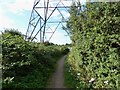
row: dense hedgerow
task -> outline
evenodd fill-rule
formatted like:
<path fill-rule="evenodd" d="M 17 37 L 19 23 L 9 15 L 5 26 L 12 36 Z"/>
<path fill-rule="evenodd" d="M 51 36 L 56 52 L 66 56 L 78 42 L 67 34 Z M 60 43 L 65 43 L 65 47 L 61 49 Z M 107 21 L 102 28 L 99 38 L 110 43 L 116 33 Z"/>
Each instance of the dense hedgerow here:
<path fill-rule="evenodd" d="M 65 49 L 64 45 L 63 47 L 56 45 L 46 45 L 34 42 L 29 42 L 24 40 L 24 36 L 19 32 L 14 30 L 6 30 L 2 35 L 2 77 L 3 75 L 2 80 L 3 88 L 45 88 L 45 87 L 47 84 L 47 80 L 48 80 L 50 75 L 54 70 L 55 64 L 58 58 L 64 54 L 64 49 Z"/>
<path fill-rule="evenodd" d="M 92 2 L 94 3 L 87 3 L 85 7 L 84 5 L 84 10 L 81 10 L 80 15 L 76 15 L 77 11 L 74 7 L 74 5 L 72 6 L 71 11 L 71 15 L 68 21 L 67 26 L 71 33 L 72 45 L 72 50 L 70 53 L 66 62 L 66 72 L 65 70 L 66 75 L 67 75 L 65 79 L 67 80 L 68 84 L 70 84 L 72 87 L 80 89 L 87 88 L 91 89 L 96 88 L 100 89 L 101 88 L 112 88 L 117 89 L 119 85 L 120 65 L 119 61 L 120 59 L 120 2 L 108 3 L 98 3 Z M 72 78 L 71 80 L 73 81 L 69 82 L 68 82 L 68 78 L 69 79 Z"/>

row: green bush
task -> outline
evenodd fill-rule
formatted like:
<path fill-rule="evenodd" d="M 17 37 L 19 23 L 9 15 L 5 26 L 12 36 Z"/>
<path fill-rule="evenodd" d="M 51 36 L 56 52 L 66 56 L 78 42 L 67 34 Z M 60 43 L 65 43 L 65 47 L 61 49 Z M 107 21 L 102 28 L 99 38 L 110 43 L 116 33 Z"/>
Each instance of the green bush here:
<path fill-rule="evenodd" d="M 3 54 L 2 62 L 2 66 L 3 70 L 2 71 L 3 75 L 3 79 L 5 82 L 4 78 L 5 79 L 8 77 L 14 78 L 18 76 L 22 76 L 27 75 L 30 71 L 31 73 L 32 69 L 31 65 L 34 61 L 35 59 L 32 55 L 34 49 L 29 42 L 26 42 L 23 38 L 23 37 L 17 34 L 13 34 L 13 32 L 11 35 L 11 31 L 4 31 L 6 32 L 2 34 L 2 56 Z"/>
<path fill-rule="evenodd" d="M 92 2 L 94 3 L 87 3 L 85 7 L 86 9 L 80 12 L 80 15 L 76 15 L 76 10 L 73 5 L 71 15 L 67 24 L 72 36 L 71 36 L 73 47 L 72 45 L 72 50 L 69 55 L 68 57 L 67 64 L 69 70 L 68 71 L 74 75 L 67 74 L 75 78 L 74 81 L 75 84 L 71 83 L 73 87 L 75 87 L 79 89 L 88 88 L 90 89 L 95 88 L 113 88 L 117 89 L 119 85 L 118 80 L 118 78 L 120 74 L 120 69 L 119 71 L 120 66 L 119 62 L 120 58 L 119 59 L 120 51 L 120 24 L 120 2 L 116 3 L 98 3 Z"/>
<path fill-rule="evenodd" d="M 2 71 L 3 79 L 2 77 L 3 88 L 41 88 L 39 87 L 44 88 L 47 84 L 47 79 L 48 81 L 50 74 L 54 71 L 56 60 L 64 54 L 61 53 L 63 53 L 59 46 L 55 45 L 50 45 L 42 44 L 35 42 L 31 42 L 25 41 L 23 37 L 19 32 L 12 30 L 6 30 L 2 35 Z M 39 76 L 36 75 L 38 72 Z M 32 81 L 28 80 L 31 78 Z M 36 86 L 33 86 L 34 84 Z M 31 85 L 32 83 L 33 85 Z"/>

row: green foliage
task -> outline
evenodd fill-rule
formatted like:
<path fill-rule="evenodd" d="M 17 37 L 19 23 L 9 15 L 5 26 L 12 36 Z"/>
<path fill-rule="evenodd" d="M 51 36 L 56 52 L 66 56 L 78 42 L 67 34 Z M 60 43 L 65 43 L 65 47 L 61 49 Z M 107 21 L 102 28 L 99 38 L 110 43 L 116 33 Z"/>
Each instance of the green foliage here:
<path fill-rule="evenodd" d="M 24 40 L 23 36 L 17 33 L 15 32 L 17 31 L 6 30 L 2 35 L 2 71 L 3 79 L 2 77 L 3 84 L 3 88 L 44 88 L 47 84 L 47 80 L 48 80 L 50 75 L 54 70 L 57 59 L 63 55 L 63 49 L 61 49 L 61 46 L 54 45 L 42 44 L 34 42 L 29 42 Z"/>
<path fill-rule="evenodd" d="M 14 36 L 15 35 L 22 36 L 21 32 L 18 31 L 14 29 L 5 29 L 5 33 L 8 33 Z"/>
<path fill-rule="evenodd" d="M 30 43 L 25 41 L 22 36 L 16 35 L 14 35 L 5 31 L 5 33 L 1 36 L 3 36 L 2 45 L 2 46 L 3 62 L 2 60 L 3 68 L 3 76 L 4 74 L 3 78 L 9 75 L 10 76 L 14 76 L 12 77 L 24 74 L 27 74 L 26 70 L 30 71 L 31 70 L 27 67 L 33 62 L 30 60 L 34 60 L 34 59 L 33 55 L 32 57 L 33 49 L 30 44 Z M 20 70 L 24 69 L 24 72 Z"/>
<path fill-rule="evenodd" d="M 88 89 L 97 88 L 113 88 L 117 89 L 119 85 L 118 84 L 118 77 L 120 74 L 120 66 L 119 62 L 120 58 L 119 59 L 120 51 L 120 24 L 120 2 L 114 3 L 99 3 L 95 2 L 93 3 L 87 3 L 83 12 L 81 9 L 80 15 L 76 15 L 76 10 L 71 10 L 72 13 L 69 20 L 67 24 L 67 26 L 70 31 L 72 35 L 71 37 L 73 46 L 72 45 L 72 50 L 69 55 L 66 63 L 67 67 L 68 70 L 66 70 L 71 72 L 69 73 L 68 71 L 68 74 L 70 77 L 74 77 L 74 83 L 77 83 L 75 84 L 71 83 L 72 86 L 78 88 L 78 89 L 83 88 L 90 88 Z M 70 73 L 72 73 L 73 75 L 71 76 Z"/>

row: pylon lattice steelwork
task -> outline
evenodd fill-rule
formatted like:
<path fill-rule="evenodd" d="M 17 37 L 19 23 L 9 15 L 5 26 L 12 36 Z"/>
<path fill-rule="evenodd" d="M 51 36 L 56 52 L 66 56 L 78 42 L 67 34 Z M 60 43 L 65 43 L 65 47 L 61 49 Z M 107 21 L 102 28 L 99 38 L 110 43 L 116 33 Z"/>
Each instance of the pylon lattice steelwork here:
<path fill-rule="evenodd" d="M 69 16 L 70 16 L 69 11 L 70 8 L 73 3 L 76 3 L 76 0 L 35 0 L 34 3 L 30 18 L 27 31 L 26 34 L 26 39 L 32 41 L 36 39 L 37 38 L 39 38 L 40 42 L 50 41 L 52 37 L 57 29 L 60 29 L 60 27 L 64 27 L 65 23 Z M 78 5 L 77 9 L 79 7 Z M 68 33 L 67 30 L 66 32 Z"/>

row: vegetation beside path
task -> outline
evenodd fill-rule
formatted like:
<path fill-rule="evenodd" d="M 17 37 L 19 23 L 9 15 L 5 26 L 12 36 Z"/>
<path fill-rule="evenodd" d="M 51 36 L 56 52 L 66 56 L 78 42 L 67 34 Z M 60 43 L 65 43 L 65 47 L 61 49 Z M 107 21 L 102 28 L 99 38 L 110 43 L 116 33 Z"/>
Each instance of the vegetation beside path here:
<path fill-rule="evenodd" d="M 13 30 L 5 30 L 1 36 L 2 36 L 2 73 L 3 77 L 2 78 L 2 82 L 3 88 L 7 88 L 11 89 L 20 88 L 24 89 L 25 88 L 44 88 L 48 85 L 47 81 L 55 69 L 55 65 L 58 59 L 65 54 L 66 54 L 66 46 L 62 45 L 56 45 L 47 42 L 43 44 L 34 42 L 31 42 L 25 41 L 23 35 L 19 32 L 15 30 L 11 29 Z"/>
<path fill-rule="evenodd" d="M 71 8 L 69 21 L 68 19 L 67 23 L 67 27 L 69 31 L 71 34 L 72 45 L 72 49 L 68 56 L 68 58 L 65 65 L 66 66 L 65 75 L 66 83 L 71 87 L 75 88 L 79 90 L 83 90 L 86 88 L 90 90 L 99 89 L 104 89 L 102 88 L 109 90 L 109 89 L 114 90 L 120 90 L 120 63 L 120 2 L 91 2 L 87 2 L 86 5 L 80 7 L 81 11 L 79 13 L 77 10 L 75 5 L 74 4 Z"/>
<path fill-rule="evenodd" d="M 66 60 L 65 61 L 65 82 L 67 86 L 67 87 L 76 89 L 81 90 L 87 89 L 91 90 L 98 89 L 104 89 L 119 90 L 120 82 L 119 77 L 120 79 L 120 2 L 87 2 L 86 5 L 81 6 L 79 9 L 81 9 L 79 13 L 75 3 L 71 8 L 69 20 L 67 22 L 67 28 L 64 27 L 63 29 L 68 30 L 70 37 L 72 41 L 71 48 Z M 18 88 L 24 89 L 29 88 L 44 88 L 47 86 L 48 82 L 47 82 L 49 78 L 55 70 L 55 66 L 58 59 L 59 58 L 68 52 L 67 45 L 54 45 L 53 43 L 45 42 L 44 44 L 35 42 L 31 42 L 24 40 L 24 35 L 17 31 L 11 30 L 5 30 L 0 36 L 2 36 L 2 54 L 0 54 L 0 59 L 2 56 L 2 64 L 0 68 L 2 68 L 2 82 L 3 88 L 15 89 Z"/>

